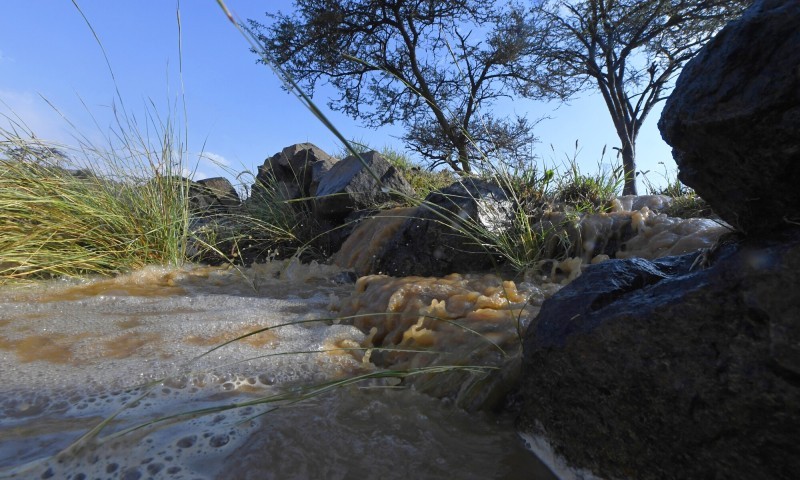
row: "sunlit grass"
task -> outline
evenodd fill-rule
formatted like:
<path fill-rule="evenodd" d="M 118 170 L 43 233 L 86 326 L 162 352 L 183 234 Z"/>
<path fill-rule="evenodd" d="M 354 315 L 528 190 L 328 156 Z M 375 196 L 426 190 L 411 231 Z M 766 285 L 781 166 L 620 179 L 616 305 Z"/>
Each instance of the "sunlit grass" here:
<path fill-rule="evenodd" d="M 180 176 L 180 165 L 172 163 L 173 144 L 166 131 L 158 151 L 147 145 L 127 143 L 122 151 L 102 151 L 94 147 L 76 152 L 84 156 L 82 164 L 68 158 L 77 151 L 39 141 L 32 135 L 19 135 L 16 130 L 0 129 L 0 281 L 99 274 L 110 275 L 139 268 L 149 264 L 180 265 L 185 261 L 188 221 L 188 182 Z"/>

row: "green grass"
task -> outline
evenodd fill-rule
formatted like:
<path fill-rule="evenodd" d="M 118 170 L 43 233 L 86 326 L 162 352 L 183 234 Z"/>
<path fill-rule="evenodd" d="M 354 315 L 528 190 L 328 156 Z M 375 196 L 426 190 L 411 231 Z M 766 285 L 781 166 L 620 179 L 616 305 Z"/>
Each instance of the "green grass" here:
<path fill-rule="evenodd" d="M 418 198 L 423 199 L 432 192 L 449 186 L 457 180 L 457 176 L 450 170 L 429 171 L 416 163 L 406 155 L 390 147 L 385 147 L 380 150 L 381 155 L 399 170 L 415 191 Z"/>
<path fill-rule="evenodd" d="M 146 145 L 128 143 L 119 150 L 102 151 L 93 147 L 76 152 L 86 156 L 83 163 L 70 162 L 66 157 L 47 155 L 54 151 L 76 153 L 60 146 L 51 145 L 7 129 L 0 129 L 0 282 L 5 281 L 63 276 L 72 277 L 94 274 L 110 275 L 152 264 L 182 264 L 185 260 L 188 223 L 188 182 L 172 172 L 181 166 L 163 159 L 173 151 L 173 143 L 166 132 L 159 152 Z M 81 169 L 82 175 L 76 175 L 71 169 Z"/>
<path fill-rule="evenodd" d="M 604 149 L 596 171 L 590 175 L 580 170 L 577 158 L 579 151 L 579 142 L 576 141 L 574 154 L 566 159 L 566 173 L 561 176 L 558 181 L 556 200 L 564 204 L 568 209 L 583 213 L 600 213 L 609 211 L 613 200 L 621 191 L 624 184 L 623 170 L 621 165 L 607 167 L 603 165 Z"/>

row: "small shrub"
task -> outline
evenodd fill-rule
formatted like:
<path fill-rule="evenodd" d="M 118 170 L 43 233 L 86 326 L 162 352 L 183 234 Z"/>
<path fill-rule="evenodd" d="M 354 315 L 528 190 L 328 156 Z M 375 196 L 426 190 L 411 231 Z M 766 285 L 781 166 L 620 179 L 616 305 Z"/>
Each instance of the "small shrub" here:
<path fill-rule="evenodd" d="M 556 194 L 556 200 L 565 204 L 580 212 L 593 213 L 605 212 L 610 209 L 612 200 L 616 197 L 624 181 L 621 167 L 617 167 L 610 170 L 599 168 L 596 174 L 590 175 L 582 174 L 575 161 L 570 164 L 569 174 L 562 178 Z"/>

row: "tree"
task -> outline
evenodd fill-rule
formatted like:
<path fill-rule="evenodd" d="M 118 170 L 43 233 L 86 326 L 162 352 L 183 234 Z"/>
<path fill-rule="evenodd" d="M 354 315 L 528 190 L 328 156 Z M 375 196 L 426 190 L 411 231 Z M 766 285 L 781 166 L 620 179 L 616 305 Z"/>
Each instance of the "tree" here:
<path fill-rule="evenodd" d="M 519 161 L 529 160 L 530 145 L 533 141 L 532 124 L 524 117 L 498 118 L 488 110 L 494 102 L 515 92 L 538 98 L 558 95 L 556 89 L 541 75 L 533 54 L 538 47 L 530 35 L 531 24 L 524 9 L 510 7 L 501 11 L 493 3 L 480 0 L 295 0 L 296 13 L 267 15 L 273 21 L 267 26 L 251 19 L 250 25 L 273 62 L 279 65 L 312 95 L 319 83 L 330 83 L 338 92 L 338 96 L 329 100 L 329 107 L 361 120 L 369 128 L 398 123 L 406 127 L 403 139 L 408 147 L 429 160 L 431 168 L 445 163 L 458 172 L 471 173 L 475 157 L 486 154 L 500 154 Z"/>
<path fill-rule="evenodd" d="M 546 49 L 539 52 L 550 60 L 551 75 L 559 76 L 574 89 L 598 88 L 605 102 L 620 140 L 625 178 L 623 194 L 636 194 L 635 164 L 636 140 L 643 122 L 654 106 L 666 98 L 676 76 L 687 61 L 727 22 L 739 16 L 750 2 L 746 0 L 583 0 L 579 1 L 545 0 L 533 8 Z"/>

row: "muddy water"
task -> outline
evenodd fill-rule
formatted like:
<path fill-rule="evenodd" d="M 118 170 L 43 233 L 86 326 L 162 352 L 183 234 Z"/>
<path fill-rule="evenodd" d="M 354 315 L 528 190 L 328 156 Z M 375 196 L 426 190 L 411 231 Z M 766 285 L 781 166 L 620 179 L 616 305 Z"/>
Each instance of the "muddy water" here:
<path fill-rule="evenodd" d="M 379 368 L 363 358 L 368 336 L 355 326 L 327 321 L 351 294 L 354 286 L 335 283 L 339 268 L 276 262 L 241 272 L 210 268 L 148 269 L 115 279 L 75 284 L 58 282 L 32 287 L 6 287 L 0 291 L 0 463 L 0 476 L 14 478 L 122 478 L 206 478 L 552 478 L 548 470 L 520 443 L 510 419 L 463 412 L 449 400 L 422 394 L 391 379 L 374 379 L 322 393 L 300 403 L 301 387 L 378 372 Z M 214 347 L 265 327 L 274 327 L 211 351 Z"/>
<path fill-rule="evenodd" d="M 577 257 L 553 264 L 549 274 L 533 273 L 513 282 L 490 275 L 452 275 L 440 279 L 363 276 L 355 285 L 338 282 L 340 267 L 277 262 L 238 271 L 215 268 L 147 269 L 114 279 L 75 283 L 55 282 L 0 290 L 0 478 L 117 479 L 170 478 L 174 479 L 439 478 L 554 478 L 549 469 L 524 447 L 509 418 L 467 412 L 461 408 L 490 407 L 518 373 L 519 337 L 544 300 L 578 275 L 587 263 L 605 259 L 588 253 L 620 236 L 616 229 L 627 228 L 637 233 L 616 256 L 656 257 L 711 245 L 725 228 L 701 220 L 677 221 L 644 209 L 582 220 L 576 228 Z M 562 474 L 572 472 L 558 461 L 543 439 L 527 439 L 528 445 Z M 364 232 L 359 263 L 349 266 L 368 265 L 380 232 Z M 401 371 L 428 373 L 397 379 Z"/>

